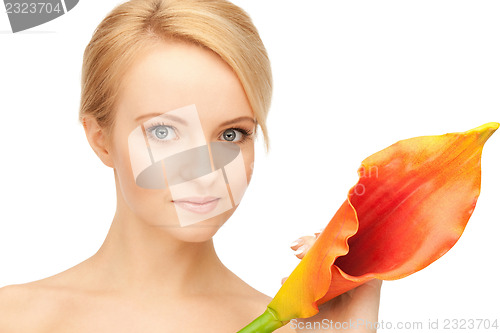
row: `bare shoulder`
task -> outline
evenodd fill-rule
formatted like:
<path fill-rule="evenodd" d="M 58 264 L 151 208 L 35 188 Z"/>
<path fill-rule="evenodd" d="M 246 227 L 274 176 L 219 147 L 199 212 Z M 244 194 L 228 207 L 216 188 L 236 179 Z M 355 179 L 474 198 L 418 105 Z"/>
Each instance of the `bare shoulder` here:
<path fill-rule="evenodd" d="M 242 294 L 232 298 L 231 303 L 234 308 L 232 309 L 236 310 L 238 306 L 234 299 L 241 299 L 246 301 L 241 305 L 245 308 L 244 313 L 247 314 L 246 323 L 249 323 L 263 313 L 273 298 L 255 289 L 241 280 L 242 284 L 240 286 Z M 282 333 L 297 333 L 294 329 L 290 328 L 289 323 L 275 331 Z"/>
<path fill-rule="evenodd" d="M 58 317 L 64 316 L 71 307 L 72 301 L 74 294 L 69 286 L 66 271 L 40 280 L 21 284 L 16 284 L 5 286 L 0 289 L 0 332 L 4 333 L 17 332 L 15 333 L 32 332 L 49 332 L 51 326 Z"/>
<path fill-rule="evenodd" d="M 228 280 L 230 281 L 225 287 L 225 292 L 230 291 L 227 296 L 234 300 L 241 300 L 241 305 L 245 308 L 244 312 L 251 312 L 255 313 L 260 312 L 259 315 L 264 312 L 267 306 L 271 302 L 272 298 L 257 290 L 248 284 L 236 275 L 232 273 L 231 279 Z"/>
<path fill-rule="evenodd" d="M 40 332 L 42 328 L 48 326 L 47 318 L 49 318 L 48 314 L 54 311 L 57 311 L 55 299 L 49 289 L 45 288 L 41 285 L 35 282 L 29 282 L 31 283 L 10 285 L 0 288 L 0 332 L 4 333 L 17 332 Z"/>
<path fill-rule="evenodd" d="M 283 333 L 294 333 L 298 332 L 296 330 L 291 328 L 290 325 L 291 324 L 288 324 L 282 327 L 277 330 L 276 331 L 276 332 Z"/>
<path fill-rule="evenodd" d="M 250 300 L 250 309 L 254 311 L 254 315 L 248 323 L 252 320 L 256 318 L 263 313 L 266 309 L 268 304 L 271 302 L 272 298 L 262 293 L 255 290 L 255 292 Z M 295 329 L 290 328 L 290 324 L 288 324 L 276 330 L 276 332 L 285 333 L 296 333 Z"/>
<path fill-rule="evenodd" d="M 258 315 L 262 314 L 266 309 L 268 304 L 272 301 L 272 297 L 270 297 L 250 287 L 252 291 L 250 294 L 251 295 L 250 300 L 251 307 L 255 311 L 257 311 L 253 313 L 258 313 Z M 288 324 L 276 330 L 276 332 L 285 333 L 296 333 L 296 330 L 292 329 L 289 324 Z M 256 315 L 252 320 L 256 318 Z"/>

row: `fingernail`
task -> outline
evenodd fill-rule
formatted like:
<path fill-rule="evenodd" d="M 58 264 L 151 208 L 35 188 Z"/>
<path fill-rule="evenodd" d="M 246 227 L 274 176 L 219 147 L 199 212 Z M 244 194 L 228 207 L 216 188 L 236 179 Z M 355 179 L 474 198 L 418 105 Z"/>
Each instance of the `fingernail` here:
<path fill-rule="evenodd" d="M 319 237 L 319 235 L 323 232 L 324 228 L 323 228 L 319 230 L 319 231 L 313 234 L 317 237 Z"/>
<path fill-rule="evenodd" d="M 303 245 L 297 249 L 294 253 L 296 255 L 302 254 L 303 253 L 305 249 L 305 245 Z"/>
<path fill-rule="evenodd" d="M 291 243 L 290 247 L 293 247 L 298 245 L 304 241 L 300 238 Z"/>

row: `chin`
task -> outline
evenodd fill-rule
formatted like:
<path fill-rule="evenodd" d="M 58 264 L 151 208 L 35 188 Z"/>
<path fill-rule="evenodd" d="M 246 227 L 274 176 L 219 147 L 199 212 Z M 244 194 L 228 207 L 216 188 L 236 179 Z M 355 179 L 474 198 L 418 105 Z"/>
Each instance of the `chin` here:
<path fill-rule="evenodd" d="M 225 212 L 201 222 L 196 223 L 186 226 L 182 227 L 168 228 L 168 232 L 178 239 L 185 242 L 205 242 L 211 239 L 224 224 L 234 212 L 237 206 Z"/>

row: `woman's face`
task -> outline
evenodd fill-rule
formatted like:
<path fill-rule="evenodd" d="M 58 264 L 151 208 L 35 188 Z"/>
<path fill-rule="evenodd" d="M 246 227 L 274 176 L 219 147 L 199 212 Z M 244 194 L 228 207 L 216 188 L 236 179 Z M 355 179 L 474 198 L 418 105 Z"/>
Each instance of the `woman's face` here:
<path fill-rule="evenodd" d="M 162 42 L 136 60 L 126 73 L 121 85 L 116 107 L 116 119 L 110 144 L 110 150 L 118 189 L 123 199 L 125 212 L 134 216 L 142 223 L 159 227 L 180 239 L 187 241 L 203 241 L 211 238 L 236 209 L 251 178 L 254 158 L 254 137 L 256 122 L 245 93 L 237 77 L 228 65 L 213 52 L 192 44 L 180 42 Z"/>

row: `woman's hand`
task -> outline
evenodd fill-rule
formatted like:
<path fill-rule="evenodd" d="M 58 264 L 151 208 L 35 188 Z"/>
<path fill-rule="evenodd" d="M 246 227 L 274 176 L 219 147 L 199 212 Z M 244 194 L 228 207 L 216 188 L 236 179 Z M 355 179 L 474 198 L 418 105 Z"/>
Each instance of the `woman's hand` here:
<path fill-rule="evenodd" d="M 319 313 L 312 317 L 303 319 L 294 320 L 289 323 L 290 327 L 301 333 L 310 332 L 376 332 L 380 297 L 380 293 L 382 281 L 374 279 L 347 292 L 319 306 Z M 291 248 L 296 251 L 295 254 L 301 260 L 320 234 L 316 232 L 315 236 L 305 236 L 300 238 L 292 244 Z M 283 284 L 286 278 L 282 279 Z"/>

